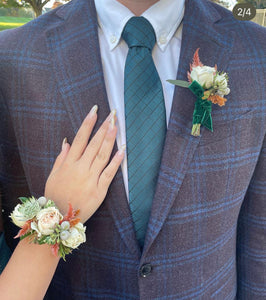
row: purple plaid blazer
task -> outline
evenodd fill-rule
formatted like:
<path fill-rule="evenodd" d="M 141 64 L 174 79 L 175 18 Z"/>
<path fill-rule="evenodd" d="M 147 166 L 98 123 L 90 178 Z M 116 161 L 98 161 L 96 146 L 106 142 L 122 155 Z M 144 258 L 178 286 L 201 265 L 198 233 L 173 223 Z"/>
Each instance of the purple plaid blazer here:
<path fill-rule="evenodd" d="M 101 207 L 87 223 L 87 242 L 67 258 L 67 262 L 60 262 L 45 299 L 125 299 L 158 300 L 175 299 L 230 300 L 237 299 L 266 300 L 266 143 L 265 139 L 266 123 L 265 87 L 266 45 L 265 29 L 253 23 L 235 20 L 231 12 L 206 0 L 186 0 L 181 53 L 177 79 L 186 80 L 189 65 L 195 51 L 199 46 L 202 63 L 211 66 L 217 65 L 219 70 L 228 72 L 231 91 L 225 107 L 213 106 L 214 133 L 202 128 L 201 137 L 190 136 L 195 97 L 188 89 L 176 87 L 159 176 L 143 252 L 139 251 L 124 187 L 121 168 L 117 174 Z M 3 195 L 3 216 L 7 242 L 12 249 L 14 245 L 12 237 L 18 231 L 10 222 L 8 216 L 17 202 L 17 196 L 40 195 L 44 194 L 44 186 L 54 161 L 60 151 L 63 138 L 67 136 L 71 142 L 84 117 L 95 102 L 99 105 L 99 117 L 96 130 L 109 112 L 97 35 L 97 18 L 93 0 L 74 0 L 69 3 L 42 16 L 20 28 L 1 32 L 0 37 L 0 98 L 1 102 L 0 167 L 0 182 Z"/>

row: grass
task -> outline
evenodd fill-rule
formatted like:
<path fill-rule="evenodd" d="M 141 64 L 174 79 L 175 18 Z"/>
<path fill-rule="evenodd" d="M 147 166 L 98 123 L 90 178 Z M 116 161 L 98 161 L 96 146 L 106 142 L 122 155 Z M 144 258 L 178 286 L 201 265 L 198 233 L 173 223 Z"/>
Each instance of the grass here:
<path fill-rule="evenodd" d="M 32 20 L 32 18 L 26 18 L 14 17 L 0 16 L 0 31 L 7 29 L 15 28 L 21 26 L 26 23 Z"/>

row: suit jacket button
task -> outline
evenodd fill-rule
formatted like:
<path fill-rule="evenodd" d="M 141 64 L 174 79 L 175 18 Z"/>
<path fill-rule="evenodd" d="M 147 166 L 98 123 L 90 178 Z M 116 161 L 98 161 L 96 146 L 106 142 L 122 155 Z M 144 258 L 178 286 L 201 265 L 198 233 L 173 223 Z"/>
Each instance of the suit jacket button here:
<path fill-rule="evenodd" d="M 148 263 L 147 264 L 143 264 L 140 269 L 140 276 L 144 278 L 150 275 L 150 274 L 152 270 L 152 265 Z"/>

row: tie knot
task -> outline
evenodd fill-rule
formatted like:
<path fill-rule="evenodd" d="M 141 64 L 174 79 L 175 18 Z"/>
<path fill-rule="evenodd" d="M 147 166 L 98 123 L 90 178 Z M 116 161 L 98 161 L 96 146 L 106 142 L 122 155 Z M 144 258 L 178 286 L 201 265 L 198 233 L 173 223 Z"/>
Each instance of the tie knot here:
<path fill-rule="evenodd" d="M 138 46 L 141 47 L 146 47 L 152 50 L 156 41 L 155 33 L 153 28 L 149 21 L 143 17 L 132 17 L 126 24 L 123 30 L 122 35 L 123 39 L 125 40 L 128 45 L 129 48 Z"/>

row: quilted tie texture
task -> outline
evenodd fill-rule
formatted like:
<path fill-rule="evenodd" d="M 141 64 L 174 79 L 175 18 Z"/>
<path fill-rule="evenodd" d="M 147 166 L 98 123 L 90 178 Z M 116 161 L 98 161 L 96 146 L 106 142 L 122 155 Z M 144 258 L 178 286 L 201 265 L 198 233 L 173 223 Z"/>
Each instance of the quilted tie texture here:
<path fill-rule="evenodd" d="M 166 117 L 164 100 L 162 87 L 160 79 L 152 58 L 152 50 L 156 41 L 155 33 L 152 26 L 146 18 L 142 17 L 132 17 L 125 26 L 122 35 L 129 48 L 125 66 L 124 81 L 124 92 L 126 127 L 127 152 L 129 194 L 129 203 L 135 228 L 137 239 L 141 248 L 143 247 L 153 198 L 155 191 L 166 131 Z"/>

